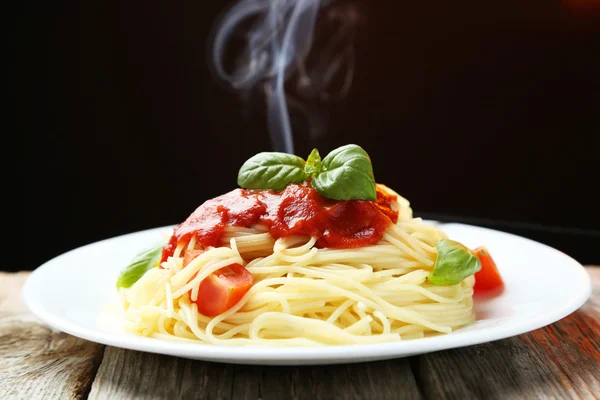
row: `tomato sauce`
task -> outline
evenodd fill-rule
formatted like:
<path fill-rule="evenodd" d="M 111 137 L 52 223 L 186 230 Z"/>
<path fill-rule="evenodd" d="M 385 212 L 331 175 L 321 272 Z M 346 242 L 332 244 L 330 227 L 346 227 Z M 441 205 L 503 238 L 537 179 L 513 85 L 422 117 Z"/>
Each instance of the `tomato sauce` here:
<path fill-rule="evenodd" d="M 381 239 L 388 226 L 397 221 L 398 211 L 391 209 L 391 203 L 397 198 L 377 187 L 377 201 L 355 200 L 334 201 L 321 196 L 308 182 L 298 184 L 290 184 L 282 191 L 237 189 L 208 201 L 199 206 L 185 221 L 175 228 L 168 244 L 163 249 L 161 262 L 173 255 L 178 243 L 187 243 L 195 234 L 197 243 L 204 247 L 210 246 L 217 247 L 221 245 L 221 236 L 227 226 L 249 227 L 258 223 L 267 227 L 271 236 L 276 239 L 293 235 L 317 236 L 317 248 L 356 248 L 375 244 Z"/>

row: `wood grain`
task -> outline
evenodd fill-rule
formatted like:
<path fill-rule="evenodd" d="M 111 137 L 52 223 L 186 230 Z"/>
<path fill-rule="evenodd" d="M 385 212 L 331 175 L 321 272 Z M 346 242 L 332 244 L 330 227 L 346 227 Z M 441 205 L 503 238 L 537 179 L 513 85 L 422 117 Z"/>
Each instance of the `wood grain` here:
<path fill-rule="evenodd" d="M 581 309 L 557 323 L 521 336 L 475 346 L 401 359 L 367 363 L 325 366 L 285 367 L 251 366 L 212 363 L 127 350 L 99 345 L 51 330 L 30 314 L 20 299 L 21 287 L 28 273 L 0 273 L 0 399 L 76 399 L 88 397 L 94 399 L 262 399 L 430 399 L 600 399 L 600 266 L 588 269 L 594 283 L 593 295 Z"/>
<path fill-rule="evenodd" d="M 86 397 L 102 357 L 104 347 L 57 331 L 53 331 L 31 314 L 21 301 L 20 290 L 28 273 L 0 273 L 0 399 L 78 399 Z"/>
<path fill-rule="evenodd" d="M 470 347 L 427 354 L 413 359 L 414 370 L 419 384 L 426 398 L 473 399 L 600 399 L 600 267 L 587 268 L 593 279 L 593 294 L 582 308 L 564 319 L 545 328 L 512 338 Z"/>
<path fill-rule="evenodd" d="M 307 399 L 311 400 L 328 399 L 419 399 L 420 395 L 407 359 L 345 365 L 288 367 L 250 366 L 212 363 L 120 349 L 109 347 L 91 389 L 90 399 L 217 399 L 254 400 Z"/>

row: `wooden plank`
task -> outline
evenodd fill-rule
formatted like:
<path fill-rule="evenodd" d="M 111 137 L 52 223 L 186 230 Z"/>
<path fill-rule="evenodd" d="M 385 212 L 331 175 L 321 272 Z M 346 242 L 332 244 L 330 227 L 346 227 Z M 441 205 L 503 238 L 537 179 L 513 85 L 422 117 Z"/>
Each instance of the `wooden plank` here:
<path fill-rule="evenodd" d="M 290 367 L 284 366 L 254 366 L 211 363 L 108 347 L 91 389 L 90 399 L 137 399 L 141 398 L 172 399 L 217 399 L 254 400 L 307 399 L 311 400 L 326 399 L 420 399 L 419 392 L 407 359 L 346 365 Z"/>
<path fill-rule="evenodd" d="M 600 268 L 588 268 L 594 280 L 594 294 L 582 309 L 556 324 L 518 337 L 486 344 L 403 359 L 357 364 L 293 367 L 248 366 L 210 363 L 109 347 L 91 387 L 90 398 L 129 399 L 149 398 L 186 399 L 348 399 L 449 398 L 503 398 L 599 398 L 600 356 L 598 333 L 600 329 Z M 90 383 L 102 358 L 103 346 L 52 331 L 29 313 L 20 299 L 20 289 L 28 273 L 0 274 L 0 399 L 66 398 L 84 398 L 90 389 Z"/>
<path fill-rule="evenodd" d="M 562 320 L 545 328 L 512 338 L 470 347 L 427 354 L 413 359 L 417 380 L 426 398 L 475 399 L 543 399 L 547 398 L 600 399 L 600 267 L 587 267 L 593 280 L 593 295 L 581 309 Z"/>
<path fill-rule="evenodd" d="M 30 272 L 6 273 L 0 271 L 0 313 L 5 316 L 15 314 L 28 314 L 29 312 L 22 300 L 21 293 L 21 289 L 27 277 L 29 276 Z"/>
<path fill-rule="evenodd" d="M 0 272 L 0 399 L 76 399 L 85 398 L 102 357 L 104 346 L 76 338 L 66 334 L 52 330 L 33 316 L 22 302 L 20 294 L 21 288 L 29 272 L 7 273 Z"/>

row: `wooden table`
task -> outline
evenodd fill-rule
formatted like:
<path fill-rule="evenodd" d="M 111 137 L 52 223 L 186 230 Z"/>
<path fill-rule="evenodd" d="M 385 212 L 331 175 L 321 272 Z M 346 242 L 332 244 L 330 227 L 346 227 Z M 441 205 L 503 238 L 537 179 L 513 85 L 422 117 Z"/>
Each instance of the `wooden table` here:
<path fill-rule="evenodd" d="M 543 399 L 600 398 L 600 267 L 587 267 L 594 284 L 592 297 L 581 309 L 562 320 L 545 328 L 515 337 L 486 344 L 387 361 L 330 366 L 272 367 L 234 365 L 204 362 L 127 350 L 97 344 L 50 329 L 30 314 L 21 301 L 20 289 L 28 273 L 0 273 L 0 399 L 168 399 L 172 400 L 192 398 L 211 399 L 414 399 Z"/>

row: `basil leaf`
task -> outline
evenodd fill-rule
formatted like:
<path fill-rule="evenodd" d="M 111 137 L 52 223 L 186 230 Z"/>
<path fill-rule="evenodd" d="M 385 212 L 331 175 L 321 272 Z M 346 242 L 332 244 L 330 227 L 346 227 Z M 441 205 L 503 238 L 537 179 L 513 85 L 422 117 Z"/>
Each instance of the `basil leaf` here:
<path fill-rule="evenodd" d="M 304 170 L 305 164 L 304 160 L 297 156 L 291 154 L 276 152 L 263 152 L 257 154 L 246 161 L 239 170 L 238 177 L 238 185 L 243 188 L 250 189 L 272 189 L 278 191 L 282 190 L 291 183 L 302 182 L 306 180 L 308 176 Z"/>
<path fill-rule="evenodd" d="M 376 200 L 376 188 L 371 161 L 367 153 L 358 145 L 350 144 L 336 149 L 331 152 L 323 159 L 321 172 L 314 177 L 311 182 L 312 186 L 323 196 L 334 200 Z"/>
<path fill-rule="evenodd" d="M 317 149 L 314 148 L 307 159 L 306 164 L 304 169 L 307 175 L 312 176 L 319 174 L 321 172 L 322 164 L 320 155 Z"/>
<path fill-rule="evenodd" d="M 459 283 L 466 278 L 481 270 L 481 263 L 479 259 L 470 249 L 458 242 L 446 239 L 442 239 L 436 245 L 437 253 L 437 257 L 433 273 L 429 276 L 428 280 L 431 284 L 438 285 L 454 285 Z"/>
<path fill-rule="evenodd" d="M 117 288 L 129 288 L 136 282 L 149 270 L 158 266 L 161 258 L 164 243 L 154 246 L 136 255 L 130 264 L 121 271 L 116 284 Z"/>

